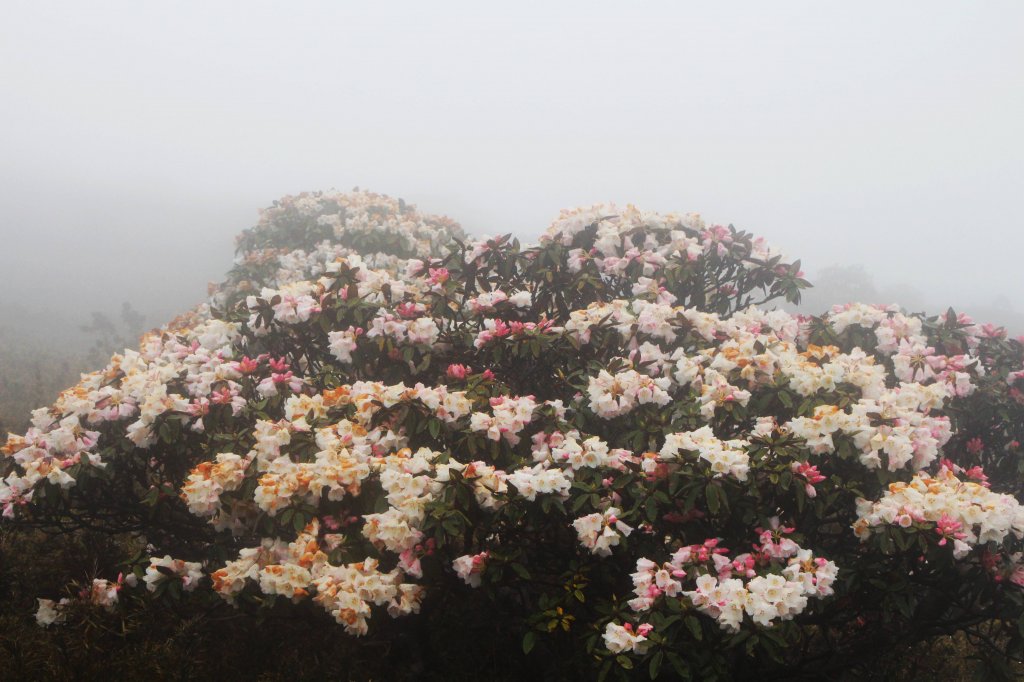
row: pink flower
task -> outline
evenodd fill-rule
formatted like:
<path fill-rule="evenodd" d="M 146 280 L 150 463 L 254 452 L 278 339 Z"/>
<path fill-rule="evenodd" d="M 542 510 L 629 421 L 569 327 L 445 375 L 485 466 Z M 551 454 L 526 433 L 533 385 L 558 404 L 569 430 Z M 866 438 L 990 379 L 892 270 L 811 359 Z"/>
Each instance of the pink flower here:
<path fill-rule="evenodd" d="M 247 356 L 242 358 L 242 360 L 238 361 L 237 366 L 238 371 L 243 374 L 250 374 L 254 372 L 258 369 L 258 361 L 250 358 Z"/>
<path fill-rule="evenodd" d="M 234 396 L 229 388 L 225 387 L 217 391 L 211 392 L 210 401 L 215 404 L 230 404 Z"/>
<path fill-rule="evenodd" d="M 986 323 L 981 326 L 983 335 L 990 338 L 1005 338 L 1007 334 L 1006 329 L 1002 327 L 998 327 L 990 323 Z"/>
<path fill-rule="evenodd" d="M 446 371 L 447 376 L 454 379 L 464 380 L 469 372 L 471 371 L 471 368 L 461 364 L 450 364 Z"/>
<path fill-rule="evenodd" d="M 202 398 L 195 400 L 188 405 L 187 412 L 193 417 L 200 417 L 209 413 L 209 409 L 210 401 L 205 398 Z"/>
<path fill-rule="evenodd" d="M 403 302 L 396 307 L 396 312 L 398 312 L 399 316 L 406 319 L 413 319 L 419 317 L 425 310 L 425 306 L 411 302 Z"/>
<path fill-rule="evenodd" d="M 422 568 L 420 559 L 416 554 L 416 549 L 407 549 L 400 553 L 399 567 L 406 573 L 413 577 L 422 577 Z"/>
<path fill-rule="evenodd" d="M 942 458 L 940 461 L 940 471 L 943 467 L 954 474 L 958 474 L 963 472 L 965 470 L 963 468 L 957 465 L 948 458 Z"/>
<path fill-rule="evenodd" d="M 981 466 L 975 466 L 964 471 L 965 476 L 970 479 L 977 481 L 984 487 L 991 487 L 988 479 Z"/>
<path fill-rule="evenodd" d="M 825 480 L 825 476 L 821 474 L 817 467 L 806 462 L 793 462 L 792 469 L 794 473 L 803 477 L 807 480 L 808 484 L 813 485 Z"/>
<path fill-rule="evenodd" d="M 1024 566 L 1019 565 L 1014 568 L 1013 572 L 1010 577 L 1010 581 L 1016 585 L 1024 587 Z"/>
<path fill-rule="evenodd" d="M 450 274 L 447 268 L 429 268 L 429 277 L 428 281 L 432 284 L 442 284 L 448 280 L 450 276 Z"/>
<path fill-rule="evenodd" d="M 936 533 L 942 537 L 939 543 L 940 546 L 944 546 L 948 539 L 962 540 L 967 534 L 959 532 L 962 527 L 962 523 L 957 521 L 945 514 L 944 513 L 936 524 Z"/>

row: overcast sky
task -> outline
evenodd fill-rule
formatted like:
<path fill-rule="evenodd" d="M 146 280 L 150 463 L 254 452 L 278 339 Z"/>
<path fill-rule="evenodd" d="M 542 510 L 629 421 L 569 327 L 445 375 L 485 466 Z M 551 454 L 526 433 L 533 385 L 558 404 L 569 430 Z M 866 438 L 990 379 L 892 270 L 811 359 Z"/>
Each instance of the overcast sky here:
<path fill-rule="evenodd" d="M 510 232 L 534 239 L 563 207 L 611 200 L 657 210 L 699 211 L 708 219 L 754 231 L 814 269 L 834 264 L 861 264 L 881 284 L 912 283 L 938 305 L 991 301 L 1001 292 L 1016 304 L 1024 286 L 1020 199 L 1024 192 L 1024 2 L 559 2 L 494 4 L 477 2 L 52 2 L 5 0 L 0 13 L 0 294 L 5 305 L 16 301 L 59 309 L 70 318 L 130 300 L 155 325 L 204 298 L 206 280 L 218 280 L 231 265 L 234 234 L 255 222 L 258 209 L 284 193 L 356 186 L 402 197 L 426 210 L 451 215 L 476 234 Z"/>

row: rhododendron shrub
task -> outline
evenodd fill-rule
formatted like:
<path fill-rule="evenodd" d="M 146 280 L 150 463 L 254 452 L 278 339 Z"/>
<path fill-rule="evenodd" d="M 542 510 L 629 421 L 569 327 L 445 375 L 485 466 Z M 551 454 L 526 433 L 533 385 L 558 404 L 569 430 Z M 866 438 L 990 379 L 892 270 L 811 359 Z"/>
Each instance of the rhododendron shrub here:
<path fill-rule="evenodd" d="M 895 306 L 843 304 L 816 318 L 762 307 L 774 299 L 796 301 L 806 284 L 798 266 L 752 235 L 689 215 L 662 215 L 605 205 L 562 213 L 533 247 L 510 238 L 468 239 L 455 224 L 378 194 L 308 194 L 279 200 L 241 240 L 235 267 L 207 304 L 152 333 L 33 416 L 33 428 L 4 445 L 0 499 L 5 525 L 63 531 L 105 529 L 132 538 L 140 550 L 117 575 L 98 575 L 66 594 L 39 595 L 37 620 L 50 628 L 73 628 L 83 608 L 114 617 L 164 604 L 257 618 L 302 618 L 320 632 L 328 623 L 357 647 L 377 643 L 447 654 L 430 660 L 435 669 L 457 670 L 485 634 L 504 656 L 493 674 L 545 670 L 559 676 L 720 677 L 831 676 L 933 636 L 965 630 L 1010 659 L 1020 658 L 1024 620 L 1024 508 L 1020 507 L 1024 346 L 953 311 L 937 317 L 907 314 Z"/>

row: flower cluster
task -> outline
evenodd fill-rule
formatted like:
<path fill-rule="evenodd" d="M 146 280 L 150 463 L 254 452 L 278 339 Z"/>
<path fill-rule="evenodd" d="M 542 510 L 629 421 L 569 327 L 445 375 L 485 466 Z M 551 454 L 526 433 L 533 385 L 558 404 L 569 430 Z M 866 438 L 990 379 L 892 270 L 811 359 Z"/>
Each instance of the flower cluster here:
<path fill-rule="evenodd" d="M 710 470 L 717 476 L 728 474 L 740 481 L 746 480 L 749 469 L 749 458 L 744 449 L 750 443 L 740 439 L 723 441 L 715 437 L 710 427 L 705 426 L 695 431 L 683 433 L 673 433 L 666 436 L 665 443 L 659 453 L 661 461 L 672 461 L 680 458 L 680 452 L 693 452 L 710 466 Z"/>
<path fill-rule="evenodd" d="M 1024 507 L 1012 496 L 993 492 L 987 487 L 979 483 L 961 480 L 949 469 L 943 466 L 935 476 L 918 472 L 909 483 L 898 482 L 890 484 L 884 495 L 876 502 L 861 499 L 857 501 L 857 520 L 853 526 L 855 533 L 863 540 L 887 526 L 903 528 L 933 526 L 942 546 L 951 538 L 955 557 L 963 559 L 975 545 L 1001 542 L 1010 534 L 1019 539 L 1024 537 Z"/>
<path fill-rule="evenodd" d="M 485 433 L 490 440 L 497 441 L 504 438 L 513 445 L 519 442 L 519 434 L 532 420 L 537 404 L 533 396 L 527 396 L 515 398 L 504 397 L 493 398 L 489 401 L 492 413 L 475 412 L 471 415 L 470 427 L 473 431 Z"/>
<path fill-rule="evenodd" d="M 632 370 L 626 370 L 613 375 L 602 369 L 597 376 L 589 379 L 588 394 L 591 408 L 598 416 L 609 419 L 628 413 L 639 405 L 652 404 L 663 407 L 671 401 L 671 397 L 666 390 L 670 385 L 668 378 L 652 378 Z"/>
<path fill-rule="evenodd" d="M 100 429 L 118 423 L 133 445 L 143 450 L 156 443 L 159 425 L 176 421 L 195 433 L 205 431 L 205 419 L 211 410 L 226 411 L 236 417 L 245 402 L 240 400 L 242 372 L 231 345 L 238 339 L 238 325 L 217 320 L 202 320 L 190 328 L 146 335 L 139 350 L 115 355 L 104 370 L 83 376 L 80 384 L 64 392 L 53 406 L 33 411 L 33 425 L 24 436 L 11 436 L 0 451 L 18 465 L 0 483 L 0 502 L 5 516 L 12 517 L 16 506 L 31 502 L 36 488 L 44 481 L 66 488 L 76 485 L 77 476 L 91 469 L 101 470 L 107 466 L 105 443 L 100 441 Z"/>
<path fill-rule="evenodd" d="M 637 563 L 637 571 L 632 575 L 635 597 L 629 604 L 636 611 L 648 611 L 659 598 L 686 598 L 699 610 L 715 619 L 722 628 L 738 632 L 746 614 L 757 625 L 770 626 L 777 619 L 789 620 L 807 608 L 808 597 L 820 598 L 831 595 L 838 570 L 834 563 L 803 549 L 786 535 L 794 529 L 777 527 L 762 532 L 753 552 L 740 554 L 730 558 L 715 538 L 699 545 L 682 547 L 674 553 L 670 560 L 661 565 L 642 557 Z M 683 588 L 688 584 L 694 585 L 690 591 Z"/>
<path fill-rule="evenodd" d="M 366 634 L 372 605 L 386 606 L 390 615 L 395 616 L 418 612 L 422 591 L 420 586 L 402 582 L 403 572 L 399 569 L 382 572 L 376 559 L 367 558 L 363 561 L 341 565 L 332 565 L 318 543 L 319 523 L 314 520 L 290 544 L 278 539 L 264 541 L 261 546 L 242 550 L 238 558 L 212 574 L 213 588 L 226 600 L 232 603 L 248 584 L 257 584 L 260 591 L 267 595 L 280 595 L 296 602 L 310 597 L 333 617 L 352 635 Z"/>

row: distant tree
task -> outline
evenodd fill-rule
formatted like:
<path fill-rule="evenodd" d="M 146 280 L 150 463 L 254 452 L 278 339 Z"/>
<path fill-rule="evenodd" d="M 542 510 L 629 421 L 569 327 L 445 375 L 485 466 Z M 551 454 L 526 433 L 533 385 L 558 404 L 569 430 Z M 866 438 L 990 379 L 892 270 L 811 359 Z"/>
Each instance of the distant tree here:
<path fill-rule="evenodd" d="M 129 348 L 137 345 L 138 338 L 144 330 L 145 316 L 133 308 L 130 302 L 124 301 L 121 306 L 120 312 L 116 320 L 107 313 L 99 311 L 92 311 L 90 322 L 80 326 L 81 331 L 92 337 L 93 341 L 88 351 L 89 357 L 100 363 L 108 356 L 111 349 Z"/>
<path fill-rule="evenodd" d="M 914 312 L 922 310 L 925 306 L 924 296 L 918 288 L 910 284 L 899 284 L 879 287 L 863 265 L 831 265 L 818 270 L 813 276 L 813 287 L 804 292 L 798 310 L 813 314 L 825 312 L 834 304 L 854 302 L 861 302 L 877 304 L 899 304 L 903 310 Z"/>

